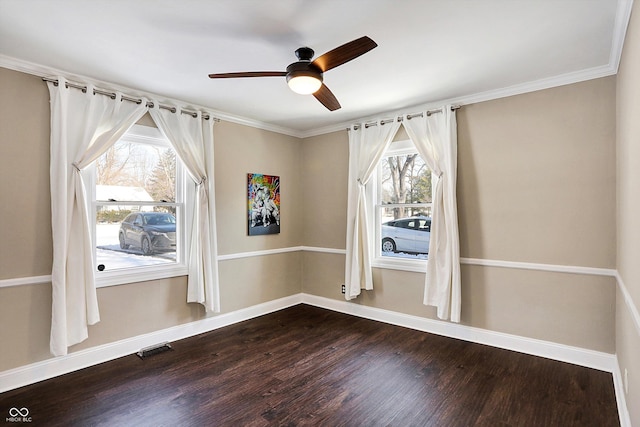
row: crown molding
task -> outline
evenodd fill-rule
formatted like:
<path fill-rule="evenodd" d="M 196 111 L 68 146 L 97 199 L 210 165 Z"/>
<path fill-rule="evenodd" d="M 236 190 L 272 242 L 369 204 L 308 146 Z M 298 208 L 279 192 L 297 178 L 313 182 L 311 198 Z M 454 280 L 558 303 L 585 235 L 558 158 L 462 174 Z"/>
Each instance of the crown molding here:
<path fill-rule="evenodd" d="M 444 105 L 468 105 L 562 86 L 609 76 L 617 74 L 618 69 L 622 54 L 626 33 L 632 10 L 633 0 L 618 0 L 609 60 L 607 64 L 586 69 L 505 87 L 438 101 L 420 104 L 394 111 L 382 113 L 375 116 L 369 116 L 349 121 L 305 131 L 300 133 L 300 138 L 306 138 L 348 129 L 353 124 L 380 120 L 381 117 L 395 117 L 438 108 Z"/>
<path fill-rule="evenodd" d="M 176 99 L 168 98 L 160 95 L 75 74 L 70 72 L 25 61 L 0 54 L 0 67 L 41 77 L 51 77 L 62 76 L 71 81 L 86 84 L 92 84 L 102 89 L 121 92 L 134 97 L 144 97 L 162 103 L 169 103 L 207 112 L 211 115 L 221 120 L 302 139 L 345 130 L 355 123 L 374 121 L 382 117 L 394 117 L 437 108 L 443 105 L 467 105 L 580 82 L 616 74 L 624 37 L 624 33 L 615 38 L 614 45 L 620 46 L 620 52 L 616 54 L 612 51 L 610 64 L 576 72 L 474 94 L 415 105 L 410 107 L 361 118 L 305 131 L 300 131 L 232 114 Z M 617 19 L 625 24 L 621 30 L 626 31 L 627 19 Z M 625 0 L 621 0 L 620 4 L 630 4 Z M 630 7 L 628 9 L 626 13 L 630 13 Z"/>
<path fill-rule="evenodd" d="M 42 77 L 63 76 L 68 79 L 85 83 L 91 83 L 103 89 L 119 91 L 134 96 L 141 96 L 158 101 L 167 101 L 179 105 L 206 111 L 218 119 L 302 139 L 345 130 L 355 123 L 374 121 L 382 117 L 395 117 L 436 108 L 445 105 L 468 105 L 551 88 L 609 76 L 617 74 L 622 54 L 627 29 L 633 5 L 633 0 L 618 0 L 609 59 L 608 64 L 591 68 L 496 89 L 415 105 L 398 110 L 387 112 L 321 127 L 302 131 L 276 125 L 196 105 L 127 87 L 123 87 L 109 82 L 100 81 L 83 76 L 6 56 L 0 54 L 0 67 Z"/>
<path fill-rule="evenodd" d="M 0 67 L 40 77 L 54 78 L 58 76 L 61 76 L 70 81 L 85 84 L 92 84 L 97 87 L 109 91 L 117 91 L 133 97 L 143 97 L 162 104 L 169 103 L 179 106 L 202 111 L 207 113 L 216 118 L 221 120 L 277 133 L 294 137 L 301 138 L 301 133 L 295 130 L 280 126 L 275 125 L 245 117 L 233 115 L 226 112 L 168 97 L 108 82 L 95 79 L 85 76 L 75 74 L 67 71 L 45 66 L 0 54 Z"/>
<path fill-rule="evenodd" d="M 340 131 L 344 131 L 354 124 L 378 120 L 382 117 L 395 117 L 441 107 L 443 105 L 468 105 L 537 91 L 581 82 L 608 76 L 616 75 L 621 53 L 623 35 L 615 38 L 614 43 L 620 46 L 620 54 L 612 51 L 611 62 L 607 65 L 523 83 L 493 90 L 427 103 L 419 104 L 409 107 L 330 125 L 305 131 L 300 131 L 275 125 L 209 108 L 143 91 L 89 78 L 82 76 L 9 57 L 4 55 L 0 55 L 0 67 L 41 77 L 63 76 L 69 80 L 84 83 L 90 83 L 102 89 L 122 92 L 130 96 L 144 97 L 163 103 L 170 103 L 204 111 L 221 120 L 302 139 Z"/>
<path fill-rule="evenodd" d="M 300 134 L 301 139 L 339 131 L 344 131 L 356 123 L 362 123 L 376 121 L 382 118 L 401 116 L 439 108 L 444 105 L 457 105 L 461 106 L 479 103 L 537 91 L 581 82 L 617 74 L 617 63 L 616 63 L 551 77 L 483 92 L 421 104 L 372 116 L 368 116 L 353 120 L 306 131 Z"/>
<path fill-rule="evenodd" d="M 610 55 L 609 63 L 615 71 L 616 75 L 621 60 L 626 34 L 632 11 L 634 0 L 618 0 L 614 26 L 614 30 Z"/>

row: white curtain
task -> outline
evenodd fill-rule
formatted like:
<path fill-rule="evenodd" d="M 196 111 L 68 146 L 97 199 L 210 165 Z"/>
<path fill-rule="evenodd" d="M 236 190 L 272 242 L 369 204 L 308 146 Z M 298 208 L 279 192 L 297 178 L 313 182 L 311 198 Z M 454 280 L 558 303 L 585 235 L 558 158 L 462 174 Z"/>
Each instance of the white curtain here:
<path fill-rule="evenodd" d="M 457 167 L 457 131 L 455 111 L 449 106 L 444 106 L 441 112 L 430 114 L 424 113 L 422 117 L 404 117 L 403 124 L 411 140 L 416 146 L 419 153 L 437 178 L 433 184 L 432 202 L 433 200 L 430 246 L 425 283 L 424 304 L 437 307 L 437 316 L 441 319 L 449 319 L 454 322 L 460 322 L 461 292 L 459 242 L 456 191 Z"/>
<path fill-rule="evenodd" d="M 178 108 L 176 113 L 156 106 L 149 110 L 151 116 L 173 146 L 194 182 L 196 198 L 193 212 L 194 218 L 190 232 L 191 244 L 188 257 L 189 267 L 187 302 L 196 302 L 202 304 L 208 312 L 220 312 L 220 305 L 218 278 L 218 271 L 216 259 L 217 245 L 215 217 L 215 195 L 213 145 L 213 119 L 203 120 L 199 111 L 195 118 L 190 114 L 181 113 Z"/>
<path fill-rule="evenodd" d="M 88 326 L 99 322 L 99 315 L 94 277 L 93 245 L 87 208 L 85 187 L 81 172 L 102 154 L 126 132 L 146 111 L 146 103 L 123 102 L 119 93 L 114 96 L 94 95 L 93 88 L 90 84 L 85 91 L 67 87 L 65 79 L 60 77 L 57 85 L 48 81 L 51 111 L 50 170 L 51 205 L 53 248 L 52 283 L 52 319 L 50 341 L 50 351 L 55 356 L 67 354 L 68 347 L 86 339 L 88 335 Z"/>
<path fill-rule="evenodd" d="M 371 202 L 367 196 L 366 185 L 402 123 L 395 121 L 385 123 L 381 121 L 374 125 L 353 126 L 349 132 L 349 161 L 348 184 L 347 219 L 346 263 L 345 276 L 345 299 L 350 300 L 358 296 L 362 289 L 373 290 L 373 284 L 371 267 L 372 249 L 370 242 L 370 236 L 371 230 L 369 213 L 367 209 Z"/>

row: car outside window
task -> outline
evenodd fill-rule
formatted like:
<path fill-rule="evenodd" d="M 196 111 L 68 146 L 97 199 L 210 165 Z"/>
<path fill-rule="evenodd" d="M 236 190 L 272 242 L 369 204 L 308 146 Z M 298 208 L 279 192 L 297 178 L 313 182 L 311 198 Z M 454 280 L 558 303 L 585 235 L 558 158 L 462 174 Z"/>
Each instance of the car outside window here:
<path fill-rule="evenodd" d="M 95 262 L 97 267 L 96 286 L 104 286 L 183 275 L 187 272 L 184 253 L 186 242 L 185 234 L 187 213 L 185 200 L 188 196 L 185 186 L 186 173 L 170 144 L 157 129 L 141 126 L 135 126 L 101 156 L 88 171 L 92 204 L 91 209 L 94 222 Z"/>
<path fill-rule="evenodd" d="M 411 141 L 399 141 L 392 144 L 379 163 L 374 181 L 376 244 L 374 266 L 420 271 L 424 271 L 425 265 L 424 261 L 428 257 L 431 228 L 432 188 L 432 173 L 415 148 Z"/>

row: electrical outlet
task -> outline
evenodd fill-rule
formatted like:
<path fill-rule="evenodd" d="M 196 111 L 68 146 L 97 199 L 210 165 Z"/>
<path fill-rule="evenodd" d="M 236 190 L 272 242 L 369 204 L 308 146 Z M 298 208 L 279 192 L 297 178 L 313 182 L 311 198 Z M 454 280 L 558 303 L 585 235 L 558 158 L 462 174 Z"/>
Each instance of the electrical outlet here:
<path fill-rule="evenodd" d="M 346 292 L 345 284 L 342 284 L 341 287 L 341 293 L 343 294 L 347 293 Z"/>
<path fill-rule="evenodd" d="M 625 394 L 628 394 L 628 371 L 626 367 L 624 370 L 624 373 L 623 382 L 624 386 Z"/>

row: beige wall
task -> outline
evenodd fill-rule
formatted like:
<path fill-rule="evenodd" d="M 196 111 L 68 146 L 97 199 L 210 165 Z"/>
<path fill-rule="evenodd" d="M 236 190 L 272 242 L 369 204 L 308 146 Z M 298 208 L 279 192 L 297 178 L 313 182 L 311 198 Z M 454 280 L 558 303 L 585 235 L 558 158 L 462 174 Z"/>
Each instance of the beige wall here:
<path fill-rule="evenodd" d="M 214 130 L 215 146 L 216 192 L 219 253 L 224 254 L 301 245 L 301 189 L 299 185 L 301 145 L 298 139 L 231 123 L 216 123 Z M 0 280 L 51 274 L 52 250 L 49 178 L 49 118 L 48 91 L 46 85 L 40 78 L 0 68 L 0 188 L 3 202 L 0 208 L 3 242 L 0 246 Z M 70 349 L 75 351 L 171 327 L 203 318 L 205 314 L 200 304 L 186 304 L 186 278 L 176 278 L 102 288 L 98 291 L 101 321 L 89 329 L 89 339 Z M 50 358 L 48 346 L 51 310 L 51 284 L 34 284 L 0 288 L 0 342 L 5 343 L 0 354 L 0 371 Z M 301 254 L 294 252 L 261 257 L 227 260 L 219 262 L 221 306 L 225 313 L 301 292 L 302 269 Z M 281 233 L 277 235 L 248 237 L 246 221 L 246 174 L 251 172 L 281 175 L 283 200 Z M 145 125 L 153 125 L 147 116 Z"/>
<path fill-rule="evenodd" d="M 547 264 L 613 268 L 615 264 L 615 78 L 611 77 L 463 107 L 458 113 L 458 205 L 462 257 Z M 614 353 L 615 281 L 612 277 L 462 265 L 462 324 L 610 353 Z M 304 197 L 307 218 L 314 212 L 311 206 L 321 205 L 330 214 L 314 216 L 313 230 L 305 230 L 305 245 L 341 249 L 345 248 L 346 188 L 348 133 L 344 131 L 303 140 L 304 188 L 321 188 Z M 435 319 L 435 309 L 421 305 L 425 274 L 375 269 L 373 292 L 363 291 L 356 303 Z M 344 255 L 307 252 L 304 256 L 303 278 L 304 292 L 341 300 L 340 284 L 344 282 Z"/>
<path fill-rule="evenodd" d="M 615 268 L 615 78 L 603 79 L 467 106 L 458 112 L 459 134 L 459 169 L 458 190 L 462 257 L 607 268 Z M 215 126 L 215 150 L 218 245 L 220 255 L 300 246 L 345 249 L 348 152 L 346 131 L 300 139 L 222 121 Z M 610 353 L 615 351 L 614 335 L 615 285 L 611 277 L 463 265 L 463 324 Z M 48 175 L 48 92 L 39 78 L 0 68 L 3 96 L 0 100 L 0 163 L 2 195 L 32 215 L 15 215 L 14 207 L 3 206 L 0 218 L 12 244 L 12 254 L 4 248 L 0 260 L 0 279 L 50 274 L 51 250 Z M 306 251 L 220 261 L 222 310 L 226 312 L 301 292 L 342 300 L 340 286 L 344 281 L 344 255 Z M 202 307 L 184 303 L 186 285 L 184 277 L 98 289 L 102 321 L 90 329 L 90 338 L 73 351 L 204 318 Z M 13 343 L 0 357 L 0 371 L 48 358 L 48 338 L 50 318 L 50 284 L 0 288 L 0 341 Z M 247 237 L 246 227 L 246 174 L 251 172 L 279 175 L 282 181 L 282 226 L 280 235 Z M 365 292 L 357 303 L 435 319 L 434 309 L 421 305 L 424 274 L 375 269 L 375 292 Z M 26 170 L 38 178 L 28 183 L 16 182 Z"/>
<path fill-rule="evenodd" d="M 465 257 L 595 267 L 614 268 L 615 261 L 615 79 L 612 77 L 466 106 L 458 112 L 459 155 L 458 176 L 459 222 L 461 235 L 461 255 Z"/>
<path fill-rule="evenodd" d="M 0 216 L 2 235 L 2 243 L 0 247 L 0 280 L 29 276 L 49 275 L 51 271 L 52 253 L 50 210 L 49 167 L 49 100 L 47 86 L 38 78 L 0 68 L 0 143 Z"/>
<path fill-rule="evenodd" d="M 221 255 L 243 252 L 298 246 L 302 245 L 302 193 L 299 185 L 300 165 L 300 139 L 223 121 L 215 125 L 216 206 L 217 210 L 218 250 Z M 246 214 L 247 173 L 259 173 L 280 176 L 281 194 L 281 223 L 280 234 L 267 236 L 248 236 Z M 240 193 L 245 197 L 237 197 Z"/>
<path fill-rule="evenodd" d="M 617 228 L 617 268 L 623 284 L 628 293 L 629 299 L 619 290 L 617 294 L 616 351 L 622 375 L 627 369 L 629 381 L 629 389 L 626 400 L 631 419 L 632 425 L 640 425 L 640 319 L 632 317 L 634 309 L 636 317 L 640 308 L 640 148 L 640 13 L 634 9 L 629 23 L 617 81 L 617 191 L 618 205 Z"/>
<path fill-rule="evenodd" d="M 305 246 L 344 249 L 346 244 L 346 214 L 348 163 L 348 137 L 347 132 L 337 132 L 305 139 L 302 154 L 302 171 L 301 182 L 303 190 L 303 215 L 305 222 L 303 229 Z M 342 270 L 344 276 L 344 266 Z"/>

